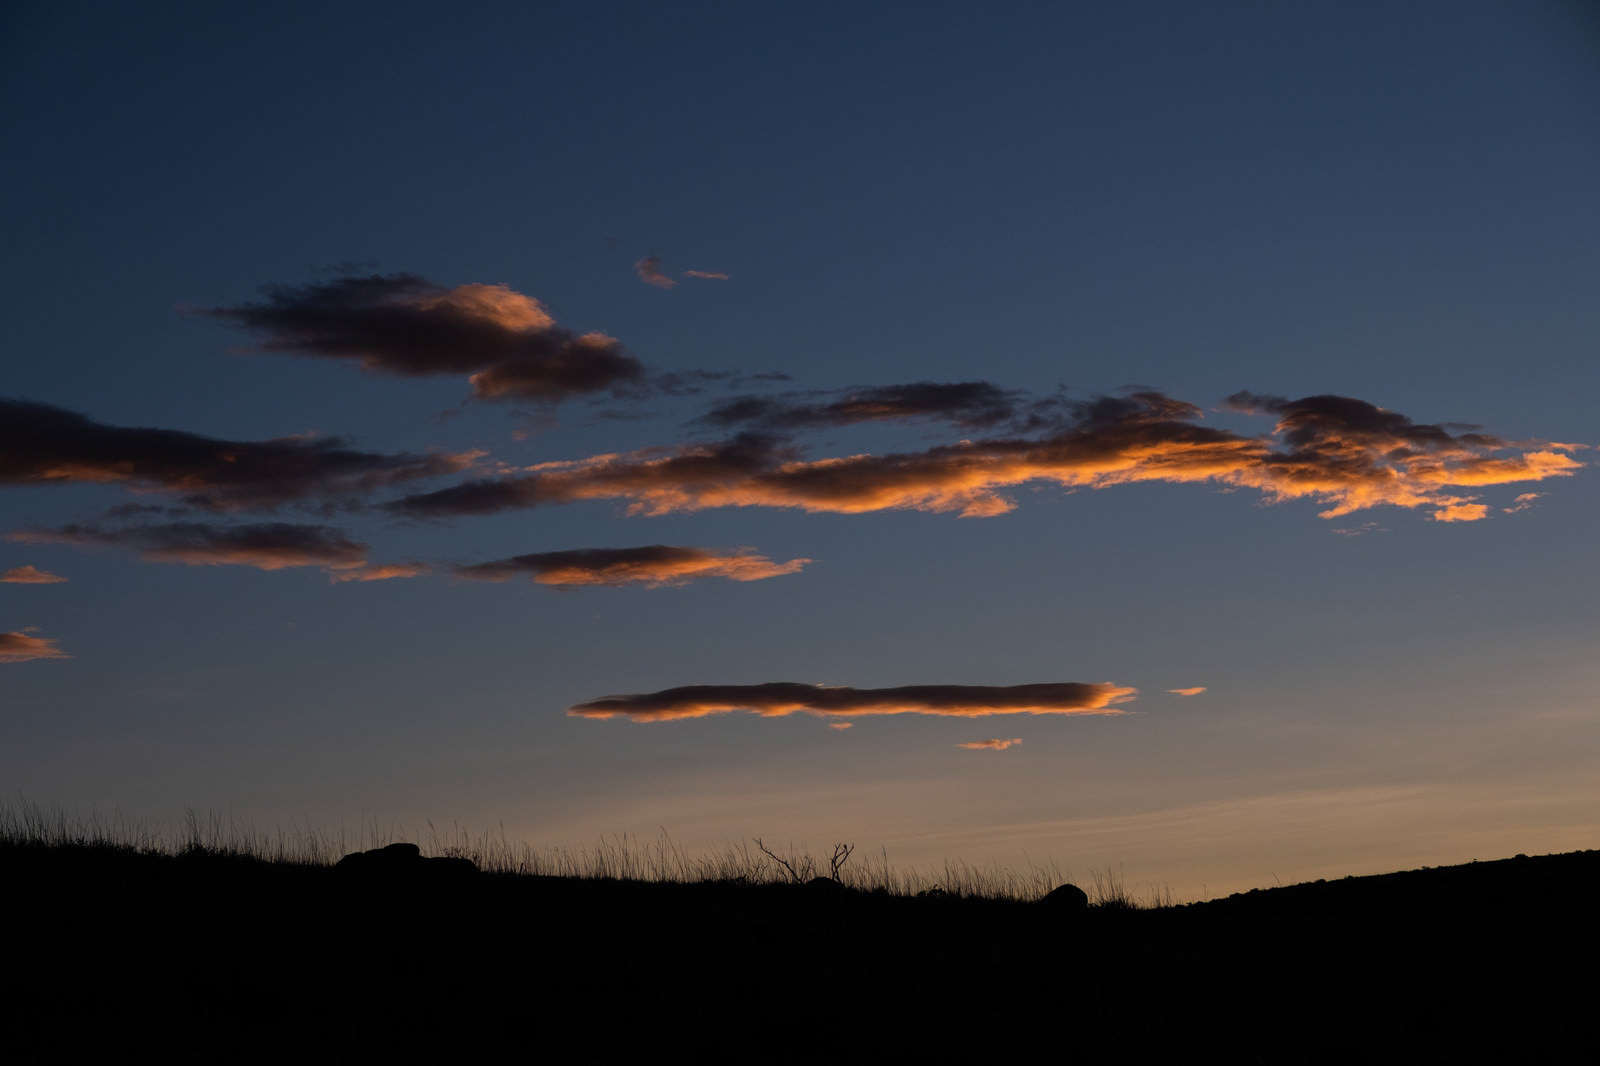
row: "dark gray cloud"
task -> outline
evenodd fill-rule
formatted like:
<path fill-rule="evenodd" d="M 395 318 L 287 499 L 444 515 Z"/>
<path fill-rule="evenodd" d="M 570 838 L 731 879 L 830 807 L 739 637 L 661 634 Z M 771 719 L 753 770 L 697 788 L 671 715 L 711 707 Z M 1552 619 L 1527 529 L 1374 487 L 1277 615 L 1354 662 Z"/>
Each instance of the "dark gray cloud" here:
<path fill-rule="evenodd" d="M 640 721 L 657 721 L 698 717 L 741 710 L 767 717 L 785 716 L 796 712 L 824 716 L 861 716 L 911 713 L 943 716 L 972 717 L 1000 714 L 1117 714 L 1116 705 L 1133 699 L 1138 690 L 1113 684 L 1052 683 L 1006 686 L 925 685 L 875 689 L 862 689 L 784 682 L 749 685 L 692 685 L 646 694 L 608 696 L 578 704 L 568 710 L 570 715 L 597 718 L 625 717 Z"/>
<path fill-rule="evenodd" d="M 265 337 L 261 349 L 315 357 L 353 359 L 369 371 L 402 376 L 469 375 L 474 394 L 481 399 L 558 400 L 642 383 L 644 366 L 614 339 L 597 332 L 580 334 L 558 325 L 538 301 L 502 285 L 468 284 L 449 289 L 412 274 L 342 277 L 328 282 L 266 286 L 264 301 L 199 310 L 200 314 L 231 321 Z"/>
<path fill-rule="evenodd" d="M 493 562 L 455 567 L 454 574 L 470 580 L 503 581 L 525 576 L 538 583 L 559 586 L 675 585 L 711 576 L 740 581 L 753 581 L 797 572 L 812 560 L 794 559 L 779 564 L 749 549 L 726 550 L 660 545 L 613 549 L 579 549 L 527 554 Z"/>
<path fill-rule="evenodd" d="M 235 525 L 214 525 L 192 521 L 112 528 L 77 524 L 54 528 L 28 528 L 10 534 L 10 539 L 25 542 L 112 546 L 136 550 L 146 560 L 194 565 L 241 565 L 270 570 L 316 565 L 333 570 L 350 570 L 364 566 L 368 546 L 350 539 L 344 532 L 327 526 L 273 522 Z"/>
<path fill-rule="evenodd" d="M 119 427 L 96 422 L 79 414 L 40 403 L 0 399 L 0 485 L 102 483 L 179 493 L 187 505 L 219 510 L 266 507 L 311 497 L 352 498 L 402 482 L 459 472 L 470 466 L 472 455 L 387 455 L 354 450 L 338 438 L 289 439 L 254 442 L 222 440 L 174 430 Z"/>
<path fill-rule="evenodd" d="M 664 452 L 653 450 L 568 463 L 545 464 L 535 473 L 515 477 L 475 479 L 437 492 L 410 496 L 387 505 L 391 511 L 405 516 L 422 518 L 480 515 L 588 498 L 645 497 L 658 490 L 690 493 L 696 488 L 738 482 L 761 475 L 794 454 L 774 438 L 760 434 L 743 434 L 727 441 Z"/>
<path fill-rule="evenodd" d="M 1403 415 L 1355 398 L 1332 395 L 1318 395 L 1291 401 L 1282 397 L 1241 391 L 1226 398 L 1228 408 L 1246 413 L 1274 414 L 1279 418 L 1278 431 L 1289 448 L 1310 451 L 1329 450 L 1345 451 L 1353 447 L 1382 450 L 1402 448 L 1426 451 L 1490 450 L 1505 447 L 1507 441 L 1480 433 L 1481 427 L 1463 424 L 1418 424 Z"/>
<path fill-rule="evenodd" d="M 1051 415 L 1060 418 L 1057 400 L 1032 398 L 1019 391 L 1002 389 L 990 382 L 972 381 L 951 383 L 919 382 L 849 390 L 819 398 L 814 394 L 734 397 L 716 404 L 697 421 L 719 427 L 747 425 L 772 432 L 863 423 L 914 420 L 944 420 L 960 428 L 988 428 L 1021 420 L 1035 428 Z"/>

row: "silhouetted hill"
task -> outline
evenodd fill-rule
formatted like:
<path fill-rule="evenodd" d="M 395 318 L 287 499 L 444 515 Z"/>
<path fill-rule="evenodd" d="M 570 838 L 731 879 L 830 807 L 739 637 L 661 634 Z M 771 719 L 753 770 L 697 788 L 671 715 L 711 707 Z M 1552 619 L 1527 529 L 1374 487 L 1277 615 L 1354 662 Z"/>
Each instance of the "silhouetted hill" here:
<path fill-rule="evenodd" d="M 145 1047 L 164 1061 L 262 1061 L 343 1051 L 364 1061 L 513 1054 L 562 1060 L 681 1054 L 710 1061 L 1063 1059 L 1111 1053 L 1140 1062 L 1212 1047 L 1231 1061 L 1436 1061 L 1445 1056 L 1566 1052 L 1589 1045 L 1600 851 L 1515 859 L 1289 886 L 1174 908 L 1057 910 L 1038 903 L 852 892 L 836 886 L 654 883 L 453 872 L 391 876 L 201 852 L 175 857 L 114 848 L 0 844 L 0 878 L 11 901 L 6 969 L 20 1061 L 84 1061 Z"/>

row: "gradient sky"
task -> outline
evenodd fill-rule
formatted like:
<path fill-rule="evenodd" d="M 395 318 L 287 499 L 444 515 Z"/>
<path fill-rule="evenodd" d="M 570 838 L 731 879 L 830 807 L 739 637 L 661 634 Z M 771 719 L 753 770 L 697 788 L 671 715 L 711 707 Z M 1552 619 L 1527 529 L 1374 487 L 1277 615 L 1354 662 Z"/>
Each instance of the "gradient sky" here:
<path fill-rule="evenodd" d="M 664 830 L 690 851 L 754 836 L 822 849 L 845 840 L 902 864 L 1054 861 L 1082 881 L 1097 867 L 1192 898 L 1281 882 L 1596 846 L 1596 393 L 1600 391 L 1600 17 L 1591 3 L 1339 3 L 334 5 L 12 4 L 0 18 L 0 134 L 8 314 L 0 321 L 0 781 L 13 797 L 173 823 L 187 806 L 263 825 L 459 825 L 556 847 Z"/>

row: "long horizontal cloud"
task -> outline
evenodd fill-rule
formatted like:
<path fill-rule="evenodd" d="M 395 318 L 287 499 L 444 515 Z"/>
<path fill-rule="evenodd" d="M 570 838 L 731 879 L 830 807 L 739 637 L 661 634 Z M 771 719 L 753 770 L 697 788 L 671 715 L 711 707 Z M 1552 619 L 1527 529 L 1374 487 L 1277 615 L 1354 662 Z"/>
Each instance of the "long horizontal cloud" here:
<path fill-rule="evenodd" d="M 1113 684 L 1048 683 L 1011 686 L 932 685 L 869 689 L 778 682 L 752 685 L 694 685 L 647 694 L 607 696 L 570 707 L 569 715 L 596 718 L 627 717 L 641 722 L 701 717 L 742 710 L 770 718 L 798 712 L 821 716 L 857 716 L 907 714 L 971 717 L 1001 714 L 1119 714 L 1115 705 L 1132 699 L 1138 690 Z"/>
<path fill-rule="evenodd" d="M 262 349 L 316 357 L 355 359 L 368 371 L 402 376 L 469 375 L 474 392 L 479 398 L 557 400 L 575 395 L 610 390 L 642 380 L 644 367 L 614 339 L 598 332 L 581 334 L 557 325 L 539 301 L 502 285 L 471 284 L 448 288 L 414 275 L 400 274 L 342 278 L 322 283 L 267 286 L 265 301 L 199 310 L 200 314 L 231 321 L 265 336 Z"/>
<path fill-rule="evenodd" d="M 987 381 L 947 383 L 921 382 L 853 390 L 831 401 L 817 402 L 791 396 L 743 396 L 716 403 L 699 421 L 718 426 L 750 425 L 760 430 L 779 431 L 820 426 L 917 419 L 940 419 L 964 428 L 991 427 L 1016 418 L 1028 403 L 1022 393 L 1002 389 Z M 1051 401 L 1033 401 L 1034 407 Z"/>
<path fill-rule="evenodd" d="M 366 565 L 367 547 L 333 527 L 285 523 L 263 523 L 223 526 L 194 522 L 176 522 L 130 526 L 110 529 L 87 525 L 70 525 L 54 529 L 30 528 L 10 534 L 10 539 L 27 542 L 114 546 L 137 550 L 145 560 L 198 566 L 241 565 L 269 571 L 314 565 L 335 572 L 349 572 L 352 580 L 372 571 Z M 393 573 L 384 576 L 406 576 L 410 574 Z"/>
<path fill-rule="evenodd" d="M 72 657 L 59 648 L 55 639 L 35 637 L 20 631 L 0 632 L 0 663 L 29 661 L 41 659 L 62 659 Z"/>
<path fill-rule="evenodd" d="M 1238 394 L 1233 404 L 1280 415 L 1273 434 L 1250 437 L 1197 424 L 1200 408 L 1152 391 L 1078 404 L 1071 426 L 1045 437 L 966 441 L 921 452 L 803 460 L 771 435 L 748 433 L 724 442 L 544 464 L 517 476 L 474 480 L 440 491 L 407 497 L 390 505 L 398 513 L 421 517 L 479 514 L 592 499 L 625 499 L 632 514 L 661 514 L 727 506 L 765 506 L 844 514 L 903 509 L 985 516 L 1011 511 L 1015 504 L 1000 491 L 1036 481 L 1091 489 L 1138 482 L 1205 483 L 1258 489 L 1272 502 L 1308 497 L 1326 505 L 1320 516 L 1332 518 L 1382 504 L 1430 509 L 1435 520 L 1458 521 L 1483 517 L 1490 509 L 1459 489 L 1569 475 L 1583 465 L 1567 454 L 1576 444 L 1515 444 L 1474 431 L 1454 434 L 1445 426 L 1421 425 L 1360 400 L 1321 395 L 1293 402 Z"/>
<path fill-rule="evenodd" d="M 1010 747 L 1022 744 L 1021 738 L 990 738 L 984 740 L 959 743 L 955 746 L 966 749 L 975 750 L 1004 750 Z"/>
<path fill-rule="evenodd" d="M 314 496 L 353 497 L 393 484 L 462 471 L 475 455 L 389 455 L 352 450 L 338 438 L 233 441 L 166 429 L 119 427 L 96 422 L 83 415 L 44 404 L 0 398 L 0 484 L 35 485 L 89 482 L 181 493 L 190 505 L 221 509 L 267 506 Z"/>
<path fill-rule="evenodd" d="M 10 569 L 0 574 L 0 583 L 37 584 L 50 584 L 67 582 L 68 578 L 46 571 L 40 570 L 30 564 Z"/>
<path fill-rule="evenodd" d="M 653 586 L 680 584 L 701 578 L 718 577 L 741 581 L 754 581 L 797 572 L 812 560 L 795 559 L 779 564 L 748 549 L 730 551 L 700 548 L 654 545 L 619 549 L 583 549 L 527 554 L 493 562 L 456 567 L 455 575 L 472 580 L 503 581 L 524 575 L 541 584 L 561 586 L 601 585 L 612 586 L 639 584 Z"/>

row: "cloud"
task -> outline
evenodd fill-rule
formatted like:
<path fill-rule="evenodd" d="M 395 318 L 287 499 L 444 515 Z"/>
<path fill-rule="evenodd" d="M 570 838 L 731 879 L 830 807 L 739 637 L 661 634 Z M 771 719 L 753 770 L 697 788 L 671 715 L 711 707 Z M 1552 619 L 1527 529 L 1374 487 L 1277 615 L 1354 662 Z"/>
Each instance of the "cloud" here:
<path fill-rule="evenodd" d="M 390 510 L 413 517 L 440 517 L 491 513 L 585 499 L 618 498 L 661 499 L 661 506 L 635 505 L 640 514 L 701 509 L 693 504 L 697 490 L 744 483 L 774 468 L 788 452 L 773 438 L 759 434 L 742 434 L 726 442 L 685 448 L 663 454 L 659 449 L 623 454 L 607 454 L 576 461 L 541 464 L 522 476 L 476 479 L 432 493 L 410 496 L 387 505 Z"/>
<path fill-rule="evenodd" d="M 13 662 L 22 662 L 40 659 L 59 659 L 72 658 L 68 654 L 60 650 L 55 639 L 34 637 L 23 631 L 0 632 L 0 663 Z"/>
<path fill-rule="evenodd" d="M 24 542 L 114 546 L 135 549 L 148 561 L 173 562 L 194 566 L 241 565 L 269 571 L 304 566 L 319 566 L 334 570 L 351 570 L 365 566 L 367 545 L 353 541 L 341 531 L 325 526 L 276 523 L 218 526 L 194 522 L 175 522 L 108 529 L 87 525 L 70 525 L 54 529 L 30 528 L 10 534 L 10 539 Z"/>
<path fill-rule="evenodd" d="M 31 565 L 24 565 L 0 573 L 0 583 L 43 584 L 62 583 L 70 579 L 47 571 L 42 571 Z"/>
<path fill-rule="evenodd" d="M 1166 691 L 1172 694 L 1185 697 L 1194 696 L 1203 693 L 1208 689 L 1204 686 L 1197 686 L 1188 688 L 1175 688 Z"/>
<path fill-rule="evenodd" d="M 1517 513 L 1533 506 L 1534 501 L 1547 495 L 1547 493 L 1530 492 L 1520 494 L 1514 498 L 1514 506 L 1502 508 L 1503 513 Z"/>
<path fill-rule="evenodd" d="M 1113 684 L 1052 683 L 1009 686 L 928 685 L 878 689 L 860 689 L 782 682 L 748 685 L 693 685 L 647 694 L 607 696 L 570 707 L 569 715 L 596 718 L 626 717 L 638 721 L 663 721 L 745 710 L 770 718 L 799 712 L 821 716 L 856 716 L 912 713 L 944 716 L 971 717 L 999 714 L 1121 714 L 1114 705 L 1133 699 L 1138 690 Z"/>
<path fill-rule="evenodd" d="M 186 504 L 220 510 L 270 506 L 314 496 L 358 496 L 393 484 L 465 470 L 477 456 L 473 454 L 420 456 L 401 453 L 388 455 L 352 450 L 339 438 L 290 438 L 257 442 L 231 441 L 166 429 L 117 427 L 93 421 L 82 415 L 44 404 L 0 398 L 0 484 L 36 485 L 80 482 L 118 484 L 129 488 L 183 493 Z"/>
<path fill-rule="evenodd" d="M 661 261 L 659 257 L 651 256 L 640 259 L 634 264 L 634 268 L 640 280 L 647 284 L 664 289 L 670 289 L 675 287 L 677 282 L 663 273 L 659 269 Z"/>
<path fill-rule="evenodd" d="M 1459 502 L 1452 502 L 1435 511 L 1431 517 L 1433 521 L 1446 522 L 1464 522 L 1477 521 L 1487 517 L 1490 509 L 1487 505 L 1477 503 Z"/>
<path fill-rule="evenodd" d="M 1020 738 L 1003 739 L 995 738 L 961 743 L 954 745 L 961 748 L 976 750 L 1003 750 L 1022 743 Z"/>
<path fill-rule="evenodd" d="M 754 581 L 797 572 L 813 560 L 798 558 L 779 564 L 746 548 L 728 551 L 690 547 L 653 546 L 613 549 L 583 549 L 526 554 L 494 562 L 456 567 L 455 575 L 472 580 L 503 581 L 525 575 L 537 583 L 562 586 L 598 585 L 615 586 L 641 584 L 650 587 L 681 584 L 706 577 L 720 577 L 740 581 Z"/>
<path fill-rule="evenodd" d="M 449 289 L 409 273 L 342 278 L 317 284 L 266 286 L 264 301 L 201 310 L 197 313 L 233 322 L 266 337 L 260 349 L 315 357 L 355 359 L 369 372 L 408 377 L 467 374 L 478 398 L 550 400 L 615 389 L 642 381 L 643 365 L 613 338 L 597 332 L 581 334 L 557 325 L 539 301 L 502 285 L 468 284 Z"/>
<path fill-rule="evenodd" d="M 1436 508 L 1432 517 L 1440 521 L 1473 521 L 1487 516 L 1488 506 L 1476 504 L 1476 497 L 1447 495 L 1446 489 L 1539 480 L 1554 476 L 1568 476 L 1583 465 L 1562 453 L 1582 446 L 1541 441 L 1542 447 L 1502 457 L 1493 453 L 1532 448 L 1479 432 L 1477 427 L 1442 424 L 1417 424 L 1405 416 L 1354 398 L 1324 395 L 1292 401 L 1242 391 L 1227 399 L 1233 409 L 1279 416 L 1274 432 L 1288 449 L 1272 455 L 1262 487 L 1277 499 L 1309 496 L 1335 502 L 1322 516 L 1333 517 L 1378 504 Z"/>
<path fill-rule="evenodd" d="M 518 475 L 469 482 L 432 493 L 412 495 L 389 505 L 398 513 L 419 517 L 477 514 L 594 499 L 623 499 L 630 513 L 655 515 L 731 506 L 760 506 L 830 513 L 861 513 L 898 509 L 992 517 L 1016 506 L 1002 491 L 1035 482 L 1094 489 L 1141 482 L 1192 483 L 1258 490 L 1272 503 L 1304 498 L 1324 504 L 1320 517 L 1332 518 L 1380 505 L 1428 509 L 1440 521 L 1475 520 L 1489 511 L 1458 488 L 1571 475 L 1583 465 L 1562 452 L 1572 445 L 1515 445 L 1473 431 L 1454 435 L 1444 427 L 1420 425 L 1361 401 L 1327 396 L 1291 402 L 1239 393 L 1230 402 L 1280 414 L 1274 433 L 1253 438 L 1196 424 L 1202 413 L 1192 404 L 1147 391 L 1076 404 L 1069 425 L 1041 438 L 1011 437 L 961 442 L 917 452 L 805 460 L 770 434 L 745 433 L 725 442 L 599 456 L 532 467 Z"/>
<path fill-rule="evenodd" d="M 963 428 L 989 427 L 1011 419 L 1018 414 L 1022 394 L 982 381 L 951 383 L 920 382 L 848 391 L 832 402 L 803 402 L 792 396 L 769 397 L 739 396 L 719 403 L 697 421 L 723 427 L 753 423 L 765 430 L 776 431 L 827 425 L 847 425 L 873 421 L 890 421 L 914 419 L 941 419 Z"/>
<path fill-rule="evenodd" d="M 333 568 L 329 572 L 330 581 L 335 583 L 354 582 L 365 582 L 416 577 L 431 573 L 432 567 L 419 563 L 376 565 L 366 563 L 357 566 Z"/>
<path fill-rule="evenodd" d="M 1390 532 L 1387 528 L 1381 527 L 1376 521 L 1369 521 L 1355 527 L 1345 527 L 1335 528 L 1330 531 L 1337 536 L 1353 537 L 1365 535 L 1369 533 L 1379 533 Z"/>
<path fill-rule="evenodd" d="M 731 280 L 731 275 L 727 273 L 689 269 L 684 271 L 684 275 L 687 277 L 712 280 Z"/>
<path fill-rule="evenodd" d="M 828 723 L 829 728 L 842 731 L 847 730 L 853 727 L 855 723 L 847 721 L 837 721 Z"/>

